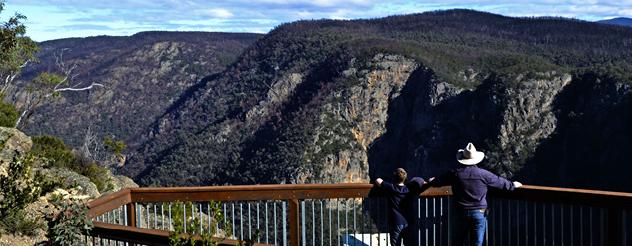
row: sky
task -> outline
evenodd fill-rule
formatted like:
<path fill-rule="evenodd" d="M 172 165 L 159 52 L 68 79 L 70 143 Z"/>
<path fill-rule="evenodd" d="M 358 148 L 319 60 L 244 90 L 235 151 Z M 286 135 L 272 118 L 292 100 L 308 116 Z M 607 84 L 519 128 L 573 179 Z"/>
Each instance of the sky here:
<path fill-rule="evenodd" d="M 70 37 L 81 37 L 101 35 L 132 35 L 138 32 L 155 30 L 168 31 L 197 31 L 266 33 L 280 24 L 298 20 L 321 19 L 350 19 L 383 17 L 391 15 L 417 13 L 428 11 L 458 8 L 472 9 L 510 16 L 558 16 L 593 21 L 618 17 L 632 17 L 632 0 L 582 0 L 578 1 L 562 0 L 521 0 L 505 1 L 483 0 L 453 0 L 431 1 L 396 0 L 157 0 L 120 0 L 114 1 L 92 0 L 5 0 L 5 9 L 0 15 L 0 22 L 4 22 L 16 12 L 27 16 L 27 35 L 37 41 L 42 41 Z"/>

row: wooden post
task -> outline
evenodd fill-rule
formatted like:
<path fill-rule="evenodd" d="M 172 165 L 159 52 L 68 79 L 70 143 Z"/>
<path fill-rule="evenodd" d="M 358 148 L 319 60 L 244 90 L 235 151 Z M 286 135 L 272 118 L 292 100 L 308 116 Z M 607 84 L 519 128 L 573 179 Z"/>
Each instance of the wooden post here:
<path fill-rule="evenodd" d="M 127 219 L 128 225 L 126 226 L 135 227 L 136 227 L 136 210 L 135 203 L 133 202 L 129 202 L 131 203 L 126 204 L 127 210 Z"/>
<path fill-rule="evenodd" d="M 300 246 L 300 233 L 299 210 L 299 203 L 298 199 L 292 199 L 288 201 L 289 203 L 289 220 L 290 226 L 289 230 L 290 234 L 290 246 Z"/>
<path fill-rule="evenodd" d="M 136 210 L 135 203 L 133 202 L 129 202 L 131 203 L 126 204 L 127 212 L 126 217 L 127 215 L 127 222 L 128 222 L 127 226 L 132 227 L 137 227 L 136 222 Z M 136 246 L 136 244 L 135 243 L 131 243 L 130 246 Z"/>

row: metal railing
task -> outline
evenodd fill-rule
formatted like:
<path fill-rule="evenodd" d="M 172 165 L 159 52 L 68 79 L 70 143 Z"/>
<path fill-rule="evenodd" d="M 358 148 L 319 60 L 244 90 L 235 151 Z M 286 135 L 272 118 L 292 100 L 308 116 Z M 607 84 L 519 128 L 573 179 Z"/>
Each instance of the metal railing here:
<path fill-rule="evenodd" d="M 186 233 L 209 234 L 223 245 L 236 245 L 246 239 L 262 245 L 389 245 L 387 200 L 369 184 L 304 184 L 300 185 L 260 185 L 205 187 L 151 188 L 134 188 L 107 195 L 91 202 L 89 215 L 94 218 L 95 228 L 86 239 L 87 245 L 168 245 L 169 231 L 174 229 L 174 219 L 193 218 L 197 223 L 184 219 L 184 225 Z M 530 186 L 525 186 L 513 192 L 493 191 L 489 198 L 490 214 L 486 245 L 632 245 L 629 238 L 632 234 L 627 225 L 631 222 L 632 194 L 626 193 Z M 410 229 L 412 245 L 451 245 L 454 217 L 450 187 L 427 188 L 413 203 L 415 220 Z M 175 203 L 179 202 L 192 202 L 184 207 L 178 206 L 179 217 L 175 218 Z"/>

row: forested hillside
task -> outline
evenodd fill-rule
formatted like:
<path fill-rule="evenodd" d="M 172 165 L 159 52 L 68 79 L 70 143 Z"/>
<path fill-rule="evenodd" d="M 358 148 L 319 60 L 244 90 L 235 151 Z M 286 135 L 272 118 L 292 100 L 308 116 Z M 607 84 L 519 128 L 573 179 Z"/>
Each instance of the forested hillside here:
<path fill-rule="evenodd" d="M 46 102 L 34 110 L 33 114 L 21 128 L 31 135 L 56 135 L 72 146 L 78 148 L 89 142 L 94 149 L 106 137 L 124 141 L 131 148 L 142 141 L 146 129 L 172 104 L 188 89 L 209 75 L 223 71 L 227 65 L 233 63 L 245 48 L 254 42 L 261 35 L 255 34 L 190 32 L 144 32 L 128 37 L 116 37 L 104 36 L 55 40 L 40 43 L 39 62 L 26 67 L 21 79 L 27 82 L 40 72 L 62 73 L 60 63 L 64 64 L 67 69 L 76 66 L 71 75 L 73 79 L 69 85 L 88 85 L 92 83 L 100 83 L 104 87 L 96 87 L 90 90 L 61 92 L 59 96 Z M 19 87 L 20 93 L 16 93 L 13 99 L 20 106 L 30 87 Z"/>
<path fill-rule="evenodd" d="M 562 18 L 514 18 L 467 10 L 450 10 L 367 20 L 334 20 L 300 21 L 279 26 L 255 43 L 225 71 L 211 76 L 183 95 L 148 131 L 148 140 L 133 155 L 121 171 L 145 185 L 191 185 L 237 183 L 317 182 L 364 182 L 399 166 L 408 168 L 412 175 L 433 176 L 453 166 L 455 151 L 470 141 L 489 154 L 483 165 L 505 176 L 517 177 L 530 183 L 594 188 L 629 189 L 630 185 L 623 174 L 631 169 L 624 164 L 623 153 L 632 146 L 625 140 L 631 138 L 629 106 L 632 63 L 632 29 Z"/>

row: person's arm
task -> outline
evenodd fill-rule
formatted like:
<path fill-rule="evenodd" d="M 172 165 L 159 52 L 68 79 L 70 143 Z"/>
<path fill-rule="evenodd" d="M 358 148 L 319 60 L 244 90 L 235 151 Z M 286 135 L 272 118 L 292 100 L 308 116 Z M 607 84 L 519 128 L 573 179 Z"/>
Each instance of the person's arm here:
<path fill-rule="evenodd" d="M 481 169 L 483 173 L 483 177 L 486 183 L 489 187 L 491 187 L 504 190 L 513 190 L 522 186 L 523 185 L 519 182 L 515 181 L 516 182 L 512 182 L 504 178 L 485 170 Z"/>
<path fill-rule="evenodd" d="M 377 178 L 375 182 L 377 186 L 383 190 L 387 191 L 388 192 L 396 192 L 396 191 L 393 184 L 380 178 Z"/>

